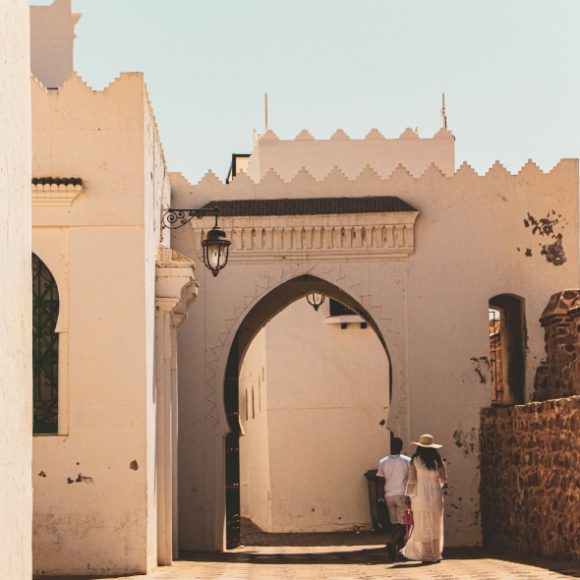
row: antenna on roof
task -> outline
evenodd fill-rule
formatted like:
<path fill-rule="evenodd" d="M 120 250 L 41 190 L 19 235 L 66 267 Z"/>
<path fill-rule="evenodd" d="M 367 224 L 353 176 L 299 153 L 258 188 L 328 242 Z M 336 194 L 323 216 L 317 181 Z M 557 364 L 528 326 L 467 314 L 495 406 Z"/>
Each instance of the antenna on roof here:
<path fill-rule="evenodd" d="M 446 114 L 445 97 L 445 93 L 442 93 L 442 100 L 441 113 L 443 125 L 444 128 L 447 129 L 447 118 Z"/>
<path fill-rule="evenodd" d="M 265 127 L 265 131 L 269 131 L 269 121 L 268 100 L 268 95 L 266 92 L 264 95 L 264 115 Z"/>

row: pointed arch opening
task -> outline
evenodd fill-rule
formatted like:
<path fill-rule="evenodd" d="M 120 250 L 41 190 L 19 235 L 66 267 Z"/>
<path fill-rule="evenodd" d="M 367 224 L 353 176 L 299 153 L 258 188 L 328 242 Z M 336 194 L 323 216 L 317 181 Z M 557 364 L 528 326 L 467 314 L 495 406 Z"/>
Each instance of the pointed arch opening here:
<path fill-rule="evenodd" d="M 253 384 L 240 392 L 240 372 L 246 356 L 254 340 L 269 323 L 276 324 L 275 317 L 284 318 L 286 308 L 296 319 L 289 319 L 295 328 L 308 312 L 303 311 L 301 315 L 299 305 L 304 309 L 310 309 L 314 318 L 318 315 L 301 299 L 313 292 L 322 294 L 328 298 L 325 311 L 320 312 L 322 324 L 342 339 L 349 333 L 344 330 L 349 325 L 341 319 L 337 324 L 332 324 L 332 313 L 327 311 L 332 303 L 341 304 L 352 320 L 352 330 L 361 333 L 372 334 L 377 345 L 374 352 L 381 356 L 384 371 L 380 380 L 380 389 L 385 403 L 377 411 L 378 415 L 373 426 L 381 438 L 379 455 L 388 452 L 389 433 L 386 427 L 386 417 L 392 389 L 392 369 L 386 343 L 375 321 L 356 299 L 338 287 L 316 276 L 304 275 L 292 279 L 273 289 L 256 304 L 245 317 L 238 329 L 231 347 L 227 363 L 224 388 L 224 400 L 229 429 L 225 446 L 226 472 L 226 529 L 227 547 L 232 548 L 239 544 L 242 512 L 241 488 L 240 439 L 249 425 L 267 405 L 264 392 L 268 381 L 268 374 L 258 367 Z M 276 441 L 283 441 L 293 437 L 293 428 L 298 424 L 295 420 L 281 419 L 282 410 L 277 407 L 278 419 L 269 418 L 270 423 L 275 419 L 279 425 L 287 421 L 287 434 L 281 436 L 279 428 Z M 278 341 L 276 348 L 286 350 L 282 359 L 288 364 L 294 353 L 287 352 L 292 348 L 291 342 Z M 336 424 L 330 430 L 336 429 L 335 434 L 357 431 L 352 425 Z M 345 416 L 319 408 L 317 417 Z M 364 391 L 359 375 L 359 381 L 351 380 L 353 392 Z M 362 471 L 356 475 L 360 480 L 360 485 L 366 495 L 366 484 Z M 293 408 L 291 412 L 305 416 L 313 411 Z M 287 373 L 296 375 L 297 367 L 287 369 Z M 373 468 L 375 463 L 365 462 L 366 469 Z M 331 474 L 319 473 L 315 477 L 326 478 Z M 293 393 L 283 393 L 286 399 L 292 398 Z M 283 449 L 279 448 L 270 454 L 283 453 Z M 304 477 L 312 478 L 312 473 L 304 473 Z M 311 510 L 318 510 L 314 501 Z M 316 346 L 316 339 L 308 344 Z"/>

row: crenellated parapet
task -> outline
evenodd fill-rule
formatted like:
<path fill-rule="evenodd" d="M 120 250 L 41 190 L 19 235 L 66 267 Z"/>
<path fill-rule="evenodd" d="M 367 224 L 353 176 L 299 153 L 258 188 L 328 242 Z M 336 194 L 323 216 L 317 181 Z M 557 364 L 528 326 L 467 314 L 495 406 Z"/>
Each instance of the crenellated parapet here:
<path fill-rule="evenodd" d="M 53 225 L 131 223 L 144 219 L 143 206 L 150 208 L 156 228 L 162 207 L 167 207 L 170 190 L 164 154 L 154 113 L 142 73 L 123 73 L 101 90 L 92 89 L 77 73 L 73 73 L 59 88 L 49 89 L 33 75 L 31 84 L 33 141 L 33 175 L 38 176 L 78 176 L 82 181 L 82 189 L 65 183 L 38 183 L 33 186 L 34 225 Z"/>
<path fill-rule="evenodd" d="M 336 166 L 351 180 L 359 175 L 366 165 L 370 166 L 382 177 L 386 177 L 401 163 L 412 175 L 417 176 L 423 173 L 430 163 L 435 164 L 444 174 L 449 175 L 453 173 L 455 161 L 454 136 L 449 130 L 442 128 L 434 135 L 428 138 L 420 137 L 417 130 L 406 128 L 398 138 L 387 138 L 378 129 L 372 128 L 363 139 L 351 138 L 343 129 L 338 129 L 328 138 L 318 139 L 305 129 L 301 131 L 292 139 L 282 139 L 271 130 L 255 136 L 252 153 L 246 169 L 249 176 L 255 181 L 261 181 L 272 169 L 285 181 L 289 181 L 304 167 L 315 179 L 321 180 Z"/>
<path fill-rule="evenodd" d="M 41 112 L 45 108 L 55 108 L 50 104 L 58 101 L 58 111 L 66 114 L 66 119 L 80 121 L 80 127 L 100 131 L 106 128 L 119 130 L 132 128 L 132 118 L 142 119 L 142 107 L 137 105 L 140 100 L 143 104 L 146 112 L 151 118 L 156 139 L 160 141 L 158 128 L 156 119 L 143 74 L 139 72 L 121 73 L 101 90 L 94 89 L 75 71 L 57 88 L 49 88 L 38 78 L 32 74 L 32 99 L 35 125 L 42 122 Z M 128 115 L 128 111 L 133 111 L 134 115 Z M 123 123 L 119 123 L 121 114 Z"/>
<path fill-rule="evenodd" d="M 173 197 L 172 206 L 199 207 L 212 200 L 335 197 L 353 197 L 395 195 L 407 200 L 432 196 L 434 191 L 456 201 L 467 196 L 480 196 L 484 199 L 500 195 L 518 198 L 543 195 L 548 192 L 558 194 L 578 191 L 578 159 L 563 159 L 549 171 L 544 172 L 531 159 L 516 173 L 511 173 L 498 161 L 484 174 L 478 174 L 469 164 L 463 163 L 452 175 L 446 175 L 432 163 L 420 176 L 414 176 L 402 165 L 397 166 L 389 176 L 383 177 L 367 164 L 355 178 L 349 178 L 339 167 L 334 167 L 321 179 L 317 179 L 305 168 L 300 169 L 290 180 L 284 180 L 276 171 L 271 170 L 257 183 L 242 171 L 230 184 L 226 184 L 210 171 L 194 186 L 183 175 L 175 173 L 171 174 Z"/>

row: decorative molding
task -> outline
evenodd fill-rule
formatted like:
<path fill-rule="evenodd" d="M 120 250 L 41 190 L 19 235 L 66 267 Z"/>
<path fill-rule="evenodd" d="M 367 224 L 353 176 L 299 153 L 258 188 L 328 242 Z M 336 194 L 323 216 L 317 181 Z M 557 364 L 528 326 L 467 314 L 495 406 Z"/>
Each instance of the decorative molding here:
<path fill-rule="evenodd" d="M 174 250 L 158 244 L 156 254 L 156 307 L 160 310 L 165 310 L 171 313 L 173 327 L 178 327 L 187 315 L 187 310 L 190 303 L 194 301 L 198 293 L 198 283 L 194 275 L 194 262 L 185 256 Z"/>
<path fill-rule="evenodd" d="M 414 253 L 415 240 L 414 227 L 418 212 L 394 212 L 381 214 L 347 214 L 323 216 L 261 216 L 221 218 L 220 225 L 232 243 L 228 263 L 246 263 L 289 260 L 314 260 L 329 261 L 354 259 L 358 260 L 403 259 Z M 212 224 L 203 219 L 191 224 L 194 232 L 194 251 L 201 256 L 201 243 Z"/>
<path fill-rule="evenodd" d="M 214 329 L 205 354 L 206 373 L 205 390 L 206 420 L 216 426 L 222 425 L 227 433 L 227 421 L 224 407 L 222 374 L 218 374 L 218 367 L 223 374 L 231 343 L 244 317 L 257 303 L 273 289 L 299 275 L 307 273 L 325 280 L 348 294 L 368 312 L 371 319 L 376 323 L 387 346 L 389 359 L 395 367 L 392 379 L 394 397 L 391 401 L 389 416 L 390 428 L 408 439 L 410 435 L 409 416 L 409 389 L 407 372 L 402 364 L 398 366 L 397 361 L 403 361 L 405 347 L 395 319 L 395 313 L 390 311 L 389 305 L 375 300 L 368 284 L 354 279 L 344 272 L 341 263 L 316 263 L 305 269 L 296 263 L 284 262 L 274 269 L 268 269 L 258 276 L 250 296 L 236 293 L 237 304 L 229 306 L 229 312 L 221 316 L 220 327 Z"/>
<path fill-rule="evenodd" d="M 62 207 L 71 206 L 83 190 L 83 185 L 61 184 L 54 184 L 34 184 L 32 187 L 32 203 L 33 207 Z"/>

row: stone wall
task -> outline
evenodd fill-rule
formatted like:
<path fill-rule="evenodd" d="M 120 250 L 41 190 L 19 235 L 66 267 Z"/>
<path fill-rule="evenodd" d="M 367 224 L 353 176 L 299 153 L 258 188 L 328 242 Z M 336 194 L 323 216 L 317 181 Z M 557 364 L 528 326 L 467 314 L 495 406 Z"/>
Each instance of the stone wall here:
<path fill-rule="evenodd" d="M 506 407 L 491 407 L 482 412 L 481 445 L 481 503 L 484 544 L 489 547 L 525 553 L 533 553 L 552 557 L 580 559 L 580 396 Z"/>
<path fill-rule="evenodd" d="M 540 318 L 540 322 L 544 330 L 546 358 L 537 369 L 534 387 L 534 397 L 537 402 L 513 406 L 495 406 L 483 410 L 481 424 L 481 506 L 484 544 L 490 547 L 562 558 L 580 559 L 580 343 L 580 289 L 562 291 L 552 295 Z"/>

